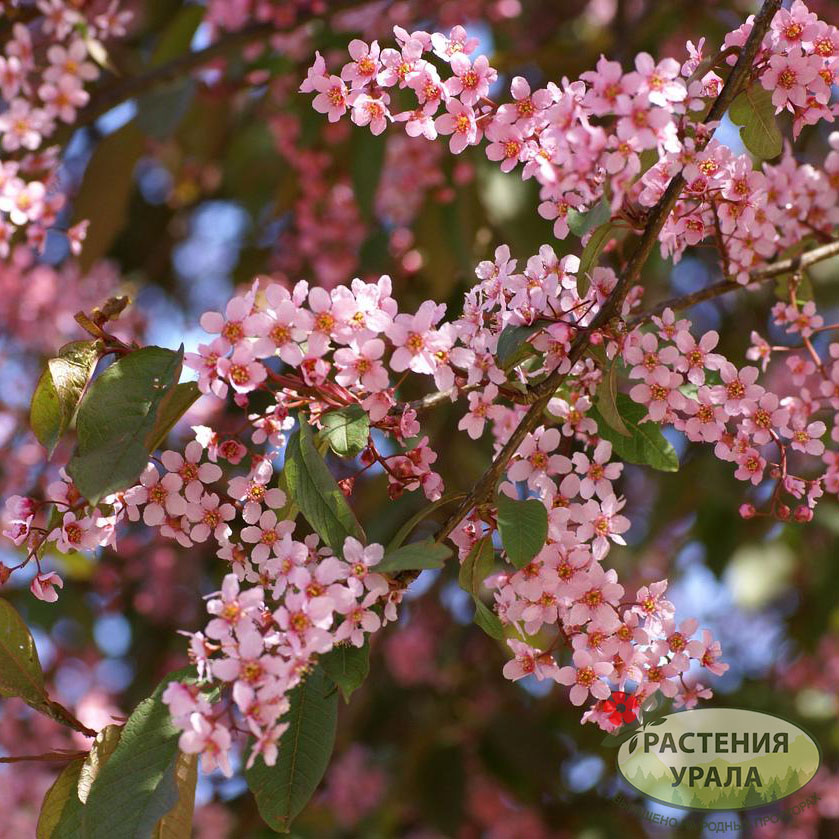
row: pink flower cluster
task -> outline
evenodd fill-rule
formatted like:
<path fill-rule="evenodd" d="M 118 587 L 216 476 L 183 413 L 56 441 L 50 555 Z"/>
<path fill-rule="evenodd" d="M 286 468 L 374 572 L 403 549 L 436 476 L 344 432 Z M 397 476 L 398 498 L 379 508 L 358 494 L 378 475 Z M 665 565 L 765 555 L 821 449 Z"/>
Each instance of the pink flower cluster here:
<path fill-rule="evenodd" d="M 689 186 L 660 235 L 663 255 L 678 258 L 686 247 L 715 236 L 723 238 L 724 269 L 745 283 L 750 268 L 797 241 L 802 230 L 821 230 L 837 221 L 836 183 L 810 166 L 798 167 L 788 153 L 780 165 L 754 173 L 749 154 L 736 155 L 710 136 L 711 128 L 701 121 L 724 81 L 713 69 L 745 43 L 752 26 L 751 20 L 727 36 L 721 56 L 705 59 L 703 43 L 687 45 L 688 57 L 683 63 L 669 57 L 657 62 L 647 53 L 637 55 L 634 70 L 625 73 L 619 63 L 601 57 L 594 70 L 583 73 L 579 79 L 533 91 L 522 76 L 511 81 L 511 102 L 498 105 L 488 97 L 497 75 L 485 56 L 473 56 L 477 43 L 459 26 L 446 35 L 394 28 L 397 49 L 355 40 L 349 44 L 351 61 L 333 76 L 319 54 L 299 90 L 314 93 L 313 107 L 335 122 L 349 111 L 352 121 L 380 134 L 389 122 L 404 122 L 409 136 L 449 136 L 449 148 L 455 155 L 487 138 L 486 155 L 508 173 L 522 164 L 522 178 L 535 177 L 541 187 L 538 214 L 554 221 L 554 235 L 566 238 L 573 218 L 605 202 L 613 218 L 642 228 L 646 208 L 656 203 L 674 176 L 682 173 Z M 756 60 L 754 74 L 779 108 L 794 112 L 796 134 L 804 124 L 833 119 L 837 105 L 830 105 L 830 90 L 839 77 L 839 29 L 820 20 L 798 0 L 789 9 L 778 12 Z M 407 94 L 417 102 L 406 110 L 396 109 Z"/>
<path fill-rule="evenodd" d="M 839 442 L 839 388 L 839 343 L 829 344 L 829 361 L 821 358 L 809 338 L 815 331 L 839 329 L 839 324 L 824 325 L 812 302 L 800 305 L 792 289 L 789 303 L 778 303 L 774 309 L 775 323 L 802 337 L 802 344 L 772 347 L 754 333 L 749 358 L 760 360 L 765 371 L 773 353 L 784 353 L 793 388 L 791 393 L 779 395 L 758 382 L 761 371 L 755 366 L 738 367 L 713 351 L 719 336 L 714 332 L 705 333 L 698 342 L 690 333 L 690 321 L 676 318 L 670 309 L 654 320 L 655 331 L 632 330 L 623 338 L 621 353 L 632 377 L 641 381 L 630 390 L 630 398 L 646 407 L 648 420 L 673 426 L 693 442 L 713 444 L 715 456 L 736 466 L 735 477 L 756 486 L 770 478 L 775 485 L 765 513 L 783 520 L 810 521 L 818 499 L 826 492 L 839 491 L 839 453 L 825 451 L 826 419 L 832 419 L 831 439 Z M 741 514 L 748 518 L 760 514 L 750 502 L 741 506 Z"/>
<path fill-rule="evenodd" d="M 162 697 L 169 706 L 176 725 L 181 728 L 180 747 L 186 753 L 202 753 L 205 772 L 220 766 L 227 776 L 231 774 L 228 754 L 238 722 L 243 719 L 255 742 L 247 763 L 249 768 L 259 754 L 268 766 L 275 764 L 278 743 L 289 724 L 279 721 L 289 708 L 287 696 L 318 659 L 342 642 L 361 647 L 366 637 L 394 619 L 402 591 L 391 588 L 388 578 L 374 571 L 384 554 L 381 544 L 364 546 L 349 536 L 339 557 L 320 545 L 316 536 L 300 541 L 293 540 L 294 521 L 279 521 L 270 509 L 257 518 L 257 524 L 241 529 L 241 539 L 256 546 L 233 565 L 238 571 L 225 576 L 222 590 L 206 604 L 211 618 L 204 631 L 191 634 L 190 653 L 197 665 L 200 681 L 217 683 L 224 689 L 221 700 L 210 704 L 199 687 L 172 681 Z M 240 590 L 240 578 L 256 584 Z"/>
<path fill-rule="evenodd" d="M 7 153 L 5 161 L 0 163 L 0 257 L 8 256 L 9 242 L 17 229 L 26 230 L 28 242 L 38 248 L 44 244 L 47 229 L 53 226 L 66 198 L 58 184 L 59 147 L 41 148 L 60 123 L 73 124 L 77 111 L 90 101 L 85 85 L 99 77 L 99 69 L 91 58 L 92 46 L 102 49 L 100 41 L 123 35 L 131 13 L 119 10 L 116 0 L 102 13 L 90 20 L 72 3 L 61 0 L 38 0 L 37 10 L 41 13 L 32 24 L 16 23 L 0 57 L 0 91 L 5 106 L 0 114 L 0 147 Z M 73 253 L 79 253 L 88 223 L 81 222 L 67 232 Z"/>

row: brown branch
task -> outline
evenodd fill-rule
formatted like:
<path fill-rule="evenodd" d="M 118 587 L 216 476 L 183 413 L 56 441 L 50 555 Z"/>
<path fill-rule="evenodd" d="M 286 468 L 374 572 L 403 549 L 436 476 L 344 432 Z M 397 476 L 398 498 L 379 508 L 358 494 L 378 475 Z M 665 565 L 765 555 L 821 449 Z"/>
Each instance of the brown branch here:
<path fill-rule="evenodd" d="M 659 202 L 651 210 L 644 230 L 636 247 L 609 298 L 598 312 L 587 330 L 580 333 L 571 346 L 568 356 L 572 368 L 588 348 L 591 332 L 605 325 L 617 314 L 628 292 L 637 281 L 657 241 L 659 234 L 677 201 L 685 184 L 683 176 L 678 173 L 670 182 Z M 505 445 L 452 516 L 446 522 L 436 537 L 438 542 L 446 538 L 476 505 L 486 502 L 493 496 L 496 484 L 528 433 L 538 426 L 548 402 L 568 375 L 557 370 L 530 391 L 535 400 Z M 768 30 L 772 19 L 781 5 L 781 0 L 764 0 L 763 6 L 754 20 L 752 29 L 727 80 L 705 119 L 705 124 L 718 122 L 747 80 L 764 36 Z"/>
<path fill-rule="evenodd" d="M 0 763 L 11 763 L 29 761 L 58 762 L 69 761 L 88 755 L 88 751 L 76 750 L 60 750 L 55 752 L 32 755 L 8 756 L 0 757 Z"/>
<path fill-rule="evenodd" d="M 277 31 L 272 22 L 262 22 L 249 25 L 239 30 L 225 34 L 206 48 L 185 54 L 140 75 L 115 80 L 95 91 L 89 104 L 79 112 L 77 119 L 73 124 L 73 128 L 92 123 L 100 116 L 127 100 L 165 86 L 188 74 L 192 71 L 235 50 L 261 38 L 265 38 Z"/>
<path fill-rule="evenodd" d="M 692 293 L 664 300 L 647 312 L 636 317 L 627 324 L 628 328 L 634 328 L 651 320 L 653 316 L 660 315 L 665 309 L 682 310 L 698 303 L 715 298 L 732 291 L 751 288 L 756 284 L 777 277 L 786 273 L 794 273 L 822 261 L 839 255 L 839 240 L 819 247 L 793 257 L 773 263 L 751 272 L 749 284 L 744 284 L 731 280 L 724 280 Z"/>
<path fill-rule="evenodd" d="M 93 122 L 102 115 L 123 102 L 166 86 L 218 58 L 223 58 L 249 44 L 286 30 L 279 30 L 273 21 L 252 22 L 241 29 L 223 34 L 207 47 L 187 53 L 137 76 L 115 79 L 93 91 L 89 104 L 79 112 L 76 120 L 68 128 L 68 132 Z M 327 13 L 316 11 L 318 4 L 312 4 L 312 8 L 304 13 L 298 13 L 291 28 L 297 28 L 307 23 L 363 4 L 358 0 L 330 0 Z"/>

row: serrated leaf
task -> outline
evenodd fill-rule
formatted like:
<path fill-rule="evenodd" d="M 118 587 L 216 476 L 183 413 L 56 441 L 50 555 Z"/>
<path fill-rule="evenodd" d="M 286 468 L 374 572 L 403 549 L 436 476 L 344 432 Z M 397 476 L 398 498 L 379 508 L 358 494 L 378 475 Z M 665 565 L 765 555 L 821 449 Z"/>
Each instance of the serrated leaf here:
<path fill-rule="evenodd" d="M 311 428 L 301 415 L 298 430 L 291 434 L 286 448 L 284 474 L 289 495 L 294 499 L 305 518 L 327 545 L 337 552 L 342 549 L 344 541 L 349 535 L 364 543 L 366 538 L 360 525 L 322 457 L 314 445 Z"/>
<path fill-rule="evenodd" d="M 613 360 L 605 371 L 596 393 L 595 404 L 599 413 L 612 429 L 618 434 L 625 437 L 630 437 L 631 433 L 624 422 L 617 407 L 616 401 L 618 394 L 616 376 L 616 361 Z"/>
<path fill-rule="evenodd" d="M 0 696 L 20 698 L 34 709 L 59 722 L 79 730 L 86 730 L 67 709 L 50 699 L 45 686 L 43 674 L 34 640 L 21 616 L 5 598 L 0 598 Z"/>
<path fill-rule="evenodd" d="M 493 545 L 491 536 L 485 536 L 476 543 L 461 565 L 458 577 L 460 587 L 475 597 L 479 597 L 483 582 L 493 571 L 495 560 L 495 549 Z"/>
<path fill-rule="evenodd" d="M 673 472 L 678 471 L 679 463 L 676 451 L 663 435 L 658 425 L 653 422 L 640 422 L 648 414 L 646 409 L 626 395 L 618 392 L 616 399 L 616 407 L 631 436 L 626 437 L 619 434 L 607 424 L 596 408 L 591 408 L 590 415 L 598 423 L 598 435 L 612 443 L 613 452 L 624 461 L 640 465 L 646 465 L 661 471 Z"/>
<path fill-rule="evenodd" d="M 761 160 L 771 159 L 779 155 L 783 149 L 783 138 L 777 123 L 771 92 L 767 90 L 758 82 L 753 82 L 735 98 L 729 109 L 729 117 L 734 124 L 741 126 L 740 135 L 746 148 Z"/>
<path fill-rule="evenodd" d="M 80 757 L 67 764 L 47 792 L 42 803 L 36 829 L 36 839 L 67 839 L 72 833 L 67 827 L 74 818 L 74 814 L 78 814 L 79 820 L 82 805 L 78 797 L 77 788 L 80 773 L 85 760 Z"/>
<path fill-rule="evenodd" d="M 387 553 L 379 564 L 372 568 L 377 573 L 395 574 L 407 571 L 443 568 L 445 560 L 451 556 L 452 550 L 445 545 L 436 542 L 431 537 L 424 540 L 408 544 Z"/>
<path fill-rule="evenodd" d="M 516 500 L 499 493 L 496 498 L 498 528 L 503 546 L 512 564 L 517 568 L 525 567 L 543 547 L 547 536 L 547 509 L 539 500 Z"/>
<path fill-rule="evenodd" d="M 512 366 L 526 356 L 526 351 L 533 351 L 526 342 L 530 337 L 544 329 L 549 323 L 543 320 L 539 320 L 529 325 L 509 325 L 503 329 L 497 341 L 496 355 L 501 367 Z"/>
<path fill-rule="evenodd" d="M 503 627 L 499 618 L 490 608 L 479 599 L 474 599 L 475 609 L 474 622 L 489 636 L 502 642 L 505 638 Z"/>
<path fill-rule="evenodd" d="M 331 411 L 321 416 L 322 429 L 321 434 L 335 453 L 342 457 L 353 457 L 365 449 L 368 443 L 369 429 L 369 417 L 366 411 L 358 404 L 354 404 L 336 411 Z"/>
<path fill-rule="evenodd" d="M 590 231 L 604 224 L 610 220 L 611 216 L 611 209 L 608 202 L 603 198 L 591 208 L 585 212 L 581 212 L 574 208 L 569 209 L 567 215 L 567 220 L 568 226 L 572 233 L 581 238 Z"/>
<path fill-rule="evenodd" d="M 288 832 L 293 821 L 306 805 L 323 777 L 333 750 L 337 723 L 338 696 L 331 681 L 320 667 L 316 667 L 290 694 L 290 709 L 283 719 L 290 725 L 280 740 L 276 765 L 268 768 L 260 755 L 245 773 L 248 785 L 255 797 L 260 814 L 269 826 L 278 832 Z"/>
<path fill-rule="evenodd" d="M 169 682 L 184 674 L 180 671 L 166 678 L 149 698 L 139 703 L 123 727 L 121 738 L 106 764 L 100 770 L 91 787 L 82 815 L 83 832 L 87 839 L 134 839 L 150 835 L 161 818 L 177 804 L 178 794 L 175 771 L 179 753 L 178 746 L 179 731 L 173 724 L 169 710 L 162 700 L 162 694 Z"/>
<path fill-rule="evenodd" d="M 179 376 L 183 354 L 182 348 L 177 352 L 158 347 L 146 347 L 123 356 L 106 369 L 89 387 L 79 407 L 77 419 L 78 450 L 66 468 L 80 492 L 95 505 L 102 496 L 125 488 L 135 481 L 147 463 L 151 447 L 172 416 L 162 417 L 158 426 L 158 412 L 165 401 L 171 409 L 177 400 L 170 402 L 170 394 Z"/>
<path fill-rule="evenodd" d="M 38 381 L 30 404 L 30 424 L 36 436 L 51 456 L 57 444 L 69 426 L 85 387 L 98 361 L 101 345 L 96 341 L 75 341 L 60 348 L 58 356 L 49 360 Z"/>
<path fill-rule="evenodd" d="M 364 643 L 360 648 L 348 643 L 342 643 L 329 652 L 319 657 L 318 662 L 326 674 L 340 689 L 344 699 L 348 703 L 353 692 L 358 689 L 369 674 L 369 640 L 365 639 Z"/>

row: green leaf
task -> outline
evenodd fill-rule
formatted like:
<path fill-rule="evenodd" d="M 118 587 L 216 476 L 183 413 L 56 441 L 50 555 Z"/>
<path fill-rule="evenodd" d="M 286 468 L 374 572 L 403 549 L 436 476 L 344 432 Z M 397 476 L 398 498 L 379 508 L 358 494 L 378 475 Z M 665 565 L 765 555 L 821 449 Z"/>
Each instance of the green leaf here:
<path fill-rule="evenodd" d="M 198 755 L 179 752 L 174 771 L 176 788 L 178 793 L 178 799 L 174 808 L 159 821 L 152 835 L 154 839 L 190 839 L 192 832 L 192 826 L 198 770 Z"/>
<path fill-rule="evenodd" d="M 283 720 L 289 724 L 279 743 L 279 752 L 275 766 L 267 767 L 260 755 L 245 775 L 249 787 L 254 794 L 260 814 L 269 826 L 279 832 L 288 832 L 293 821 L 310 799 L 326 770 L 334 745 L 337 723 L 338 696 L 331 681 L 320 667 L 316 667 L 290 694 L 290 709 Z"/>
<path fill-rule="evenodd" d="M 595 404 L 600 414 L 609 426 L 618 434 L 625 437 L 630 437 L 631 435 L 618 410 L 616 400 L 618 396 L 616 378 L 616 360 L 613 360 L 605 371 L 596 393 Z"/>
<path fill-rule="evenodd" d="M 58 356 L 49 360 L 38 381 L 30 406 L 30 424 L 35 435 L 51 456 L 59 440 L 70 424 L 81 396 L 99 358 L 101 346 L 98 341 L 75 341 L 60 348 Z"/>
<path fill-rule="evenodd" d="M 603 249 L 613 237 L 615 228 L 611 222 L 607 222 L 594 230 L 583 250 L 580 260 L 580 265 L 577 272 L 578 284 L 582 292 L 588 289 L 589 282 L 589 276 L 596 266 Z"/>
<path fill-rule="evenodd" d="M 460 567 L 458 579 L 460 587 L 477 598 L 480 594 L 483 581 L 492 573 L 495 562 L 495 549 L 492 541 L 492 537 L 488 535 L 478 541 L 464 560 Z"/>
<path fill-rule="evenodd" d="M 746 148 L 761 160 L 771 159 L 779 155 L 783 149 L 783 137 L 778 127 L 771 92 L 763 88 L 759 82 L 753 82 L 734 99 L 729 110 L 729 116 L 733 123 L 740 126 L 740 135 Z"/>
<path fill-rule="evenodd" d="M 529 352 L 533 352 L 532 348 L 526 343 L 529 338 L 544 329 L 549 323 L 543 320 L 537 320 L 531 325 L 510 325 L 504 328 L 498 339 L 496 354 L 501 366 L 506 368 L 513 366 L 525 357 Z"/>
<path fill-rule="evenodd" d="M 658 425 L 653 422 L 640 422 L 648 414 L 645 408 L 632 400 L 628 395 L 617 393 L 616 406 L 622 420 L 630 433 L 629 437 L 622 436 L 609 426 L 596 408 L 591 408 L 590 415 L 598 423 L 598 435 L 612 443 L 614 453 L 623 460 L 634 464 L 647 465 L 661 471 L 673 472 L 678 471 L 679 465 L 677 453 L 663 435 Z"/>
<path fill-rule="evenodd" d="M 387 546 L 386 551 L 390 552 L 401 546 L 417 525 L 426 518 L 433 512 L 443 506 L 454 501 L 459 501 L 466 497 L 466 493 L 462 492 L 448 493 L 420 510 L 405 523 L 400 528 L 391 540 Z"/>
<path fill-rule="evenodd" d="M 441 568 L 452 552 L 446 545 L 435 542 L 432 537 L 424 540 L 408 544 L 386 554 L 383 559 L 373 570 L 377 573 L 395 574 L 407 571 Z"/>
<path fill-rule="evenodd" d="M 498 616 L 485 604 L 480 600 L 475 597 L 475 614 L 473 620 L 487 635 L 502 642 L 505 638 L 504 629 Z"/>
<path fill-rule="evenodd" d="M 318 662 L 328 676 L 341 690 L 344 700 L 348 703 L 353 692 L 358 689 L 369 674 L 369 640 L 365 639 L 363 646 L 357 647 L 348 643 L 342 643 L 329 652 L 319 657 Z"/>
<path fill-rule="evenodd" d="M 384 136 L 377 137 L 357 131 L 350 141 L 351 174 L 353 189 L 353 195 L 360 210 L 366 221 L 371 221 L 374 215 L 375 207 L 375 198 L 384 161 L 386 140 Z"/>
<path fill-rule="evenodd" d="M 18 697 L 36 710 L 63 724 L 79 730 L 86 730 L 67 709 L 49 698 L 44 682 L 44 678 L 33 637 L 21 616 L 5 598 L 0 598 L 0 697 Z"/>
<path fill-rule="evenodd" d="M 47 792 L 42 803 L 36 829 L 36 839 L 67 839 L 72 834 L 68 827 L 72 820 L 80 821 L 80 816 L 82 804 L 78 797 L 77 789 L 80 773 L 85 760 L 81 757 L 67 764 Z"/>
<path fill-rule="evenodd" d="M 177 805 L 179 793 L 175 773 L 179 755 L 178 744 L 179 731 L 174 726 L 168 708 L 160 698 L 168 683 L 183 674 L 179 671 L 166 678 L 150 697 L 139 703 L 123 728 L 120 740 L 106 764 L 101 768 L 90 789 L 83 812 L 83 834 L 88 839 L 133 839 L 150 836 L 159 820 Z"/>
<path fill-rule="evenodd" d="M 80 492 L 94 504 L 104 495 L 124 489 L 136 480 L 148 461 L 148 455 L 172 421 L 174 407 L 183 405 L 182 394 L 188 393 L 185 389 L 172 394 L 181 370 L 183 350 L 176 352 L 158 347 L 146 347 L 121 357 L 109 367 L 90 385 L 79 407 L 77 421 L 78 448 L 67 468 Z M 158 418 L 159 411 L 165 403 L 167 414 Z"/>
<path fill-rule="evenodd" d="M 206 9 L 203 5 L 190 5 L 183 7 L 175 14 L 162 33 L 148 64 L 149 67 L 157 67 L 188 52 L 194 35 L 204 16 Z"/>
<path fill-rule="evenodd" d="M 158 409 L 154 425 L 147 438 L 146 446 L 150 452 L 157 449 L 164 443 L 169 432 L 192 405 L 202 395 L 196 382 L 190 381 L 177 384 L 170 388 L 161 400 Z"/>
<path fill-rule="evenodd" d="M 611 209 L 608 202 L 604 199 L 602 199 L 587 211 L 581 212 L 573 208 L 568 209 L 567 220 L 568 226 L 572 233 L 581 238 L 590 231 L 604 224 L 610 220 L 611 216 Z"/>
<path fill-rule="evenodd" d="M 326 464 L 314 445 L 311 428 L 301 414 L 298 421 L 299 429 L 290 435 L 286 450 L 284 472 L 289 494 L 294 500 L 309 523 L 327 545 L 337 552 L 341 550 L 346 537 L 353 537 L 363 543 L 366 539 L 362 529 Z"/>
<path fill-rule="evenodd" d="M 38 823 L 38 839 L 49 837 L 56 839 L 80 839 L 87 836 L 83 829 L 84 807 L 94 781 L 113 753 L 119 741 L 122 730 L 122 726 L 111 724 L 102 729 L 96 737 L 86 758 L 82 759 L 78 769 L 65 778 L 63 772 L 56 783 L 55 798 L 48 804 L 47 799 L 51 795 L 52 789 L 44 801 Z M 72 782 L 72 788 L 68 789 L 65 785 Z"/>
<path fill-rule="evenodd" d="M 80 257 L 81 270 L 85 272 L 99 259 L 105 256 L 116 238 L 125 227 L 129 205 L 134 189 L 134 169 L 146 147 L 146 139 L 135 119 L 98 141 L 85 173 L 78 194 L 73 201 L 73 216 L 75 220 L 90 219 L 90 224 Z"/>
<path fill-rule="evenodd" d="M 517 568 L 525 567 L 543 547 L 547 536 L 547 510 L 540 501 L 533 499 L 523 501 L 512 499 L 503 494 L 498 494 L 496 501 L 498 512 L 497 518 L 502 544 L 512 564 Z"/>
<path fill-rule="evenodd" d="M 365 410 L 359 404 L 354 404 L 336 411 L 331 411 L 321 416 L 322 429 L 321 434 L 335 453 L 343 457 L 353 457 L 366 448 L 368 443 L 369 427 L 369 417 Z"/>
<path fill-rule="evenodd" d="M 475 607 L 474 622 L 488 635 L 498 640 L 505 639 L 503 627 L 497 615 L 486 605 L 481 601 L 480 597 L 483 581 L 492 573 L 495 563 L 495 551 L 491 535 L 487 535 L 476 543 L 460 567 L 458 578 L 460 587 L 472 595 Z"/>

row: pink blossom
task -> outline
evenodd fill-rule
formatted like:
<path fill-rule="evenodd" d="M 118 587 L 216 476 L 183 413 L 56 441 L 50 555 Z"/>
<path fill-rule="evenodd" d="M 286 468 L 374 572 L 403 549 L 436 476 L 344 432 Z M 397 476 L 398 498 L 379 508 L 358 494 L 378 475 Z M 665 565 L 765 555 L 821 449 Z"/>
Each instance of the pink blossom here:
<path fill-rule="evenodd" d="M 480 132 L 476 122 L 476 117 L 472 107 L 453 97 L 446 102 L 446 113 L 435 119 L 435 127 L 438 133 L 445 136 L 452 135 L 449 144 L 450 151 L 454 154 L 459 154 L 469 145 L 477 144 L 480 136 Z"/>
<path fill-rule="evenodd" d="M 218 362 L 219 374 L 227 378 L 234 390 L 238 393 L 247 393 L 255 389 L 267 378 L 268 372 L 264 365 L 255 359 L 252 349 L 240 344 L 234 351 L 230 358 L 221 358 Z"/>
<path fill-rule="evenodd" d="M 311 83 L 312 89 L 318 92 L 312 103 L 313 108 L 320 113 L 326 114 L 329 122 L 337 122 L 347 109 L 348 91 L 343 81 L 337 76 L 316 76 Z"/>
<path fill-rule="evenodd" d="M 559 668 L 550 653 L 545 653 L 517 639 L 508 639 L 507 644 L 513 651 L 515 657 L 505 664 L 502 671 L 504 677 L 513 681 L 532 675 L 540 681 L 546 678 L 552 678 L 556 679 L 559 672 Z"/>
<path fill-rule="evenodd" d="M 376 40 L 369 45 L 358 39 L 353 39 L 348 46 L 348 50 L 353 61 L 344 65 L 341 72 L 341 77 L 345 82 L 350 82 L 354 90 L 362 88 L 375 78 L 380 69 L 380 48 Z"/>
<path fill-rule="evenodd" d="M 607 699 L 611 692 L 609 685 L 603 678 L 609 676 L 613 669 L 611 663 L 596 660 L 587 650 L 575 650 L 573 657 L 573 665 L 560 668 L 555 678 L 559 684 L 572 685 L 569 695 L 572 704 L 578 706 L 583 704 L 590 694 L 597 699 Z"/>
<path fill-rule="evenodd" d="M 174 451 L 166 451 L 161 454 L 161 460 L 165 468 L 172 474 L 176 474 L 181 480 L 181 485 L 178 489 L 182 489 L 188 502 L 196 503 L 200 500 L 204 492 L 204 484 L 212 483 L 220 479 L 222 475 L 222 469 L 213 463 L 206 463 L 199 465 L 203 452 L 203 447 L 198 441 L 194 440 L 187 444 L 183 455 Z"/>
<path fill-rule="evenodd" d="M 377 338 L 371 338 L 360 345 L 354 340 L 349 347 L 337 350 L 334 355 L 337 372 L 336 379 L 340 384 L 346 387 L 360 384 L 370 392 L 385 390 L 389 385 L 389 376 L 381 360 L 385 350 L 384 342 Z"/>
<path fill-rule="evenodd" d="M 799 48 L 795 48 L 786 55 L 770 55 L 768 68 L 760 78 L 762 86 L 767 90 L 772 91 L 772 101 L 776 108 L 776 113 L 786 109 L 793 111 L 793 106 L 805 107 L 807 86 L 817 77 L 822 60 L 815 56 L 804 56 Z"/>
<path fill-rule="evenodd" d="M 31 582 L 30 589 L 33 595 L 40 600 L 47 602 L 55 602 L 58 598 L 57 588 L 63 588 L 64 582 L 56 572 L 38 573 Z"/>

